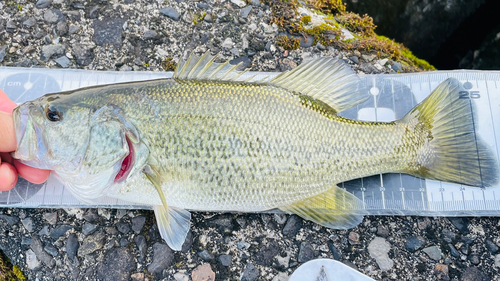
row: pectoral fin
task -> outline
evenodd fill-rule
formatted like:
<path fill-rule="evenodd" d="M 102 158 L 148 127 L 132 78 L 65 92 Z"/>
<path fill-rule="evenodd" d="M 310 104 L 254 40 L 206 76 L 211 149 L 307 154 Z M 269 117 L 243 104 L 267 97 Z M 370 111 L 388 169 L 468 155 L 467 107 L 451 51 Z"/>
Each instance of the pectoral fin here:
<path fill-rule="evenodd" d="M 163 205 L 158 205 L 154 206 L 154 210 L 157 221 L 159 231 L 162 237 L 173 250 L 180 251 L 184 242 L 190 227 L 191 214 L 186 210 L 173 207 L 168 207 L 165 197 L 161 188 L 161 181 L 159 175 L 149 166 L 145 166 L 144 172 L 146 176 L 156 188 Z"/>
<path fill-rule="evenodd" d="M 307 198 L 285 207 L 280 207 L 281 211 L 294 213 L 305 219 L 310 220 L 326 227 L 337 229 L 346 229 L 353 228 L 361 222 L 366 211 L 362 208 L 364 203 L 352 194 L 336 186 L 333 188 L 313 197 Z"/>

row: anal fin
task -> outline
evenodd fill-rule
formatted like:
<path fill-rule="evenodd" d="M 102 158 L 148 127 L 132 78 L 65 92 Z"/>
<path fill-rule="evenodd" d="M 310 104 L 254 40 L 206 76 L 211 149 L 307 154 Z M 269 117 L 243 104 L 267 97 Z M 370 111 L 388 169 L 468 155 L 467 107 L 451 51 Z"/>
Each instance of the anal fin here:
<path fill-rule="evenodd" d="M 294 213 L 305 219 L 312 221 L 326 227 L 337 229 L 348 229 L 357 226 L 363 219 L 363 217 L 366 212 L 363 208 L 363 203 L 356 197 L 352 194 L 336 186 L 328 190 L 315 196 L 307 198 L 284 207 L 280 207 L 281 211 Z"/>
<path fill-rule="evenodd" d="M 156 188 L 162 202 L 162 205 L 155 205 L 154 209 L 159 231 L 161 236 L 166 242 L 170 248 L 176 251 L 180 251 L 190 228 L 191 214 L 188 210 L 168 206 L 165 197 L 161 188 L 161 181 L 159 175 L 149 166 L 145 166 L 144 172 L 146 176 Z"/>

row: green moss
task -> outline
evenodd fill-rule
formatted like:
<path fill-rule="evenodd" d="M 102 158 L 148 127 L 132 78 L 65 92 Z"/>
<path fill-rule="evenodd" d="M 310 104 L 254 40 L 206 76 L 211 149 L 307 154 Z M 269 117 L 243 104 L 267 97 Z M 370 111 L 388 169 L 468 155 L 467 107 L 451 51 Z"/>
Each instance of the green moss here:
<path fill-rule="evenodd" d="M 176 66 L 176 63 L 174 62 L 172 57 L 167 57 L 165 60 L 160 63 L 161 67 L 166 71 L 171 71 L 175 70 Z"/>
<path fill-rule="evenodd" d="M 304 15 L 301 19 L 302 23 L 304 23 L 306 25 L 310 23 L 311 21 L 311 16 L 307 15 L 305 17 Z"/>
<path fill-rule="evenodd" d="M 12 270 L 19 280 L 26 280 L 26 278 L 22 271 L 20 270 L 19 266 L 15 265 L 14 265 Z"/>
<path fill-rule="evenodd" d="M 204 17 L 206 16 L 206 12 L 201 12 L 203 13 L 195 13 L 193 16 L 193 24 L 195 24 L 195 25 L 199 22 L 203 21 Z"/>
<path fill-rule="evenodd" d="M 277 39 L 277 45 L 282 47 L 286 50 L 295 50 L 299 48 L 300 46 L 300 39 L 291 37 L 283 36 L 278 36 Z"/>

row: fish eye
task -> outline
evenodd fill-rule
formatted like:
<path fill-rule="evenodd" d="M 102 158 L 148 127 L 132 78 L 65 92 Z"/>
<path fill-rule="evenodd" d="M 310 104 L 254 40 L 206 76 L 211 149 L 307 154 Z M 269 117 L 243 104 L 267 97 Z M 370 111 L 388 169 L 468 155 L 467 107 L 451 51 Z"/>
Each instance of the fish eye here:
<path fill-rule="evenodd" d="M 45 113 L 48 120 L 54 122 L 62 121 L 62 113 L 59 111 L 53 108 L 46 107 L 46 111 Z"/>

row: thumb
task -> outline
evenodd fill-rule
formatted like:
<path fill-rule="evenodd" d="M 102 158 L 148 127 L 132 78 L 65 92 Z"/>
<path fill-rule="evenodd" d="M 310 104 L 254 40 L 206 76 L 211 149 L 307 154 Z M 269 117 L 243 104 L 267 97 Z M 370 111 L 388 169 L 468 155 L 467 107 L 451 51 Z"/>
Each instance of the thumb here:
<path fill-rule="evenodd" d="M 16 142 L 16 136 L 13 122 L 12 115 L 4 112 L 0 112 L 0 152 L 11 152 L 16 150 L 17 143 Z"/>
<path fill-rule="evenodd" d="M 1 89 L 0 92 L 0 111 L 6 112 L 8 113 L 12 113 L 12 110 L 17 106 L 15 102 L 11 101 L 5 93 Z"/>

